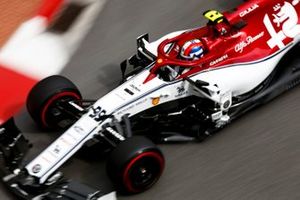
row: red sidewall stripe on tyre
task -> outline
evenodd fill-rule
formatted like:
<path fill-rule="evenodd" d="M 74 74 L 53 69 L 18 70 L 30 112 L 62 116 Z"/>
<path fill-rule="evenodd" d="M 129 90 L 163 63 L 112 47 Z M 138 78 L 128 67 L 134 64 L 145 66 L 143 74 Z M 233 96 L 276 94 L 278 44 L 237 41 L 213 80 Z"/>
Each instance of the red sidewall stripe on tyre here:
<path fill-rule="evenodd" d="M 61 92 L 63 93 L 59 93 L 50 98 L 46 103 L 45 106 L 43 106 L 41 113 L 41 118 L 42 124 L 46 127 L 48 127 L 49 126 L 46 119 L 46 114 L 49 107 L 53 102 L 63 97 L 73 97 L 79 100 L 80 99 L 82 98 L 77 94 L 73 92 Z"/>
<path fill-rule="evenodd" d="M 144 152 L 139 155 L 131 160 L 126 167 L 124 171 L 123 177 L 123 181 L 128 190 L 128 191 L 136 193 L 141 191 L 135 189 L 132 185 L 132 184 L 130 180 L 129 173 L 130 169 L 136 162 L 137 161 L 142 158 L 146 157 L 150 157 L 154 158 L 159 161 L 160 168 L 159 177 L 162 173 L 164 168 L 165 163 L 163 158 L 161 154 L 157 152 Z"/>

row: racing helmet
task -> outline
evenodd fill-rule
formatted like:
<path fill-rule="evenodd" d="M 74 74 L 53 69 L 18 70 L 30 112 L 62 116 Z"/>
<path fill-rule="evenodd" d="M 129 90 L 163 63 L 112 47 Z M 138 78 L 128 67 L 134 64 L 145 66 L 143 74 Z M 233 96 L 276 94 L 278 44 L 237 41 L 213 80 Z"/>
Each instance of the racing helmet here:
<path fill-rule="evenodd" d="M 204 46 L 202 42 L 198 39 L 192 39 L 194 40 L 187 41 L 182 47 L 180 54 L 183 58 L 188 59 L 198 59 L 202 57 L 204 53 Z"/>

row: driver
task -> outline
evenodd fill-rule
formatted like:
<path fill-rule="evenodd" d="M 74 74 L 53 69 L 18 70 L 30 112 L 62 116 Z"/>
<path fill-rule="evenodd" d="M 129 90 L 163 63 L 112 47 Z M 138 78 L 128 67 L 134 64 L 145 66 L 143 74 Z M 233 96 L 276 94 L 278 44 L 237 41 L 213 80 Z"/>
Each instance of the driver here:
<path fill-rule="evenodd" d="M 203 56 L 204 52 L 204 46 L 202 42 L 198 39 L 195 39 L 188 41 L 183 45 L 180 53 L 181 57 L 182 57 L 188 60 L 195 60 L 199 59 Z"/>

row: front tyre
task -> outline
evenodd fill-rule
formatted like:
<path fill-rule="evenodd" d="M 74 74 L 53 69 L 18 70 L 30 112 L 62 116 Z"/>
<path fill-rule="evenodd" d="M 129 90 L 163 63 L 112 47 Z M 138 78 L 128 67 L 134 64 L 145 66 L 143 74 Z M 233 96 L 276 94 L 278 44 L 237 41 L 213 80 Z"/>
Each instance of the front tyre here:
<path fill-rule="evenodd" d="M 164 168 L 165 162 L 164 158 L 160 150 L 148 139 L 144 137 L 139 136 L 135 136 L 120 143 L 111 153 L 108 159 L 107 168 L 108 174 L 114 183 L 119 187 L 122 192 L 129 193 L 139 193 L 144 191 L 148 189 L 156 183 L 160 177 L 162 173 Z"/>
<path fill-rule="evenodd" d="M 26 103 L 27 109 L 29 113 L 34 120 L 40 127 L 45 128 L 51 128 L 53 129 L 64 128 L 70 125 L 67 118 L 61 113 L 56 108 L 59 102 L 64 101 L 68 101 L 81 100 L 82 98 L 80 93 L 77 87 L 68 79 L 62 76 L 56 75 L 45 78 L 37 83 L 31 90 L 28 95 Z"/>

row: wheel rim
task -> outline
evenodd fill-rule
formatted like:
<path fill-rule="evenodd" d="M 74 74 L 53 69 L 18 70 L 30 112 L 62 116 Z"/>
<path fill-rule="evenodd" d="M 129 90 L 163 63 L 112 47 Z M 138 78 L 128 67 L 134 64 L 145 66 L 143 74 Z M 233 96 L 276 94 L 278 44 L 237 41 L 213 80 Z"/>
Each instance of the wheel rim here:
<path fill-rule="evenodd" d="M 47 122 L 47 114 L 49 110 L 49 109 L 54 103 L 60 99 L 65 98 L 77 99 L 78 100 L 82 98 L 77 94 L 73 92 L 63 92 L 59 93 L 50 98 L 46 103 L 41 112 L 41 121 L 44 127 L 49 127 L 49 124 Z"/>
<path fill-rule="evenodd" d="M 130 161 L 125 170 L 124 173 L 123 179 L 126 189 L 130 192 L 136 193 L 141 192 L 148 188 L 149 188 L 158 180 L 162 173 L 164 166 L 164 160 L 161 154 L 157 152 L 144 152 Z"/>

